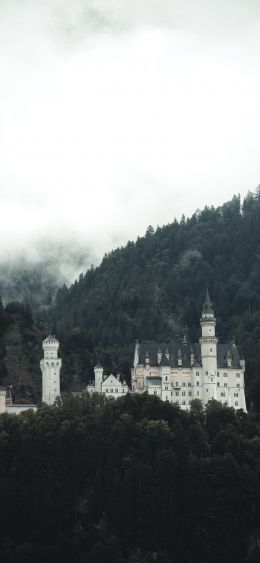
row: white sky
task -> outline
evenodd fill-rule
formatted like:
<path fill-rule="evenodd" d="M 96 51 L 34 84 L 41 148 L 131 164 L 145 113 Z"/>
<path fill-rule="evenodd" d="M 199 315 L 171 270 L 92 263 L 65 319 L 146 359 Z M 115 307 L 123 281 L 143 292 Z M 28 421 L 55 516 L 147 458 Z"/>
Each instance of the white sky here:
<path fill-rule="evenodd" d="M 43 237 L 56 241 L 73 239 L 85 243 L 96 259 L 119 244 L 144 233 L 149 224 L 155 226 L 170 222 L 183 213 L 189 215 L 206 204 L 222 204 L 237 193 L 245 194 L 260 184 L 260 0 L 92 0 L 0 0 L 0 187 L 2 256 L 11 250 L 20 251 L 30 242 L 30 247 Z"/>

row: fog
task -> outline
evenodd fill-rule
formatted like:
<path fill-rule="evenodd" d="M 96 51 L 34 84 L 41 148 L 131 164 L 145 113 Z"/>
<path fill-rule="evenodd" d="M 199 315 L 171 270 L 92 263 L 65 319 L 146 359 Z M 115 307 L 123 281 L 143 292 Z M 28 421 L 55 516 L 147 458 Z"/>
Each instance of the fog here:
<path fill-rule="evenodd" d="M 118 0 L 72 1 L 60 0 L 32 1 L 0 0 L 0 146 L 1 260 L 15 260 L 22 256 L 40 260 L 43 246 L 51 251 L 61 245 L 71 249 L 73 278 L 73 253 L 83 256 L 82 268 L 99 261 L 103 253 L 144 233 L 149 223 L 155 227 L 191 213 L 207 204 L 220 205 L 235 193 L 245 194 L 259 185 L 260 81 L 260 5 L 258 1 L 200 1 Z"/>

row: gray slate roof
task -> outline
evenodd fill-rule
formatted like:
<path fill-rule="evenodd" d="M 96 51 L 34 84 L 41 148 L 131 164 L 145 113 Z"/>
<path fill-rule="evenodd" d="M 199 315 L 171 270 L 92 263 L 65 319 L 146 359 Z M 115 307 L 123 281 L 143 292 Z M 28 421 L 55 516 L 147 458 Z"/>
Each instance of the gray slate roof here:
<path fill-rule="evenodd" d="M 206 291 L 206 296 L 205 301 L 203 307 L 203 314 L 205 315 L 209 314 L 213 314 L 213 308 L 211 300 L 209 294 L 208 287 Z"/>
<path fill-rule="evenodd" d="M 191 354 L 194 354 L 194 365 L 199 367 L 202 365 L 201 360 L 201 347 L 199 343 L 192 344 L 170 343 L 162 343 L 158 344 L 154 343 L 146 343 L 144 342 L 140 344 L 139 353 L 139 363 L 145 365 L 145 358 L 149 356 L 150 365 L 155 366 L 169 365 L 172 367 L 178 367 L 178 357 L 182 357 L 182 368 L 191 368 Z M 238 349 L 234 343 L 228 344 L 217 344 L 217 364 L 218 368 L 222 369 L 227 367 L 227 358 L 230 353 L 232 361 L 232 368 L 236 369 L 240 368 L 240 357 Z M 160 362 L 158 365 L 157 352 L 161 352 L 162 356 L 161 364 Z M 168 361 L 166 354 L 170 355 Z"/>

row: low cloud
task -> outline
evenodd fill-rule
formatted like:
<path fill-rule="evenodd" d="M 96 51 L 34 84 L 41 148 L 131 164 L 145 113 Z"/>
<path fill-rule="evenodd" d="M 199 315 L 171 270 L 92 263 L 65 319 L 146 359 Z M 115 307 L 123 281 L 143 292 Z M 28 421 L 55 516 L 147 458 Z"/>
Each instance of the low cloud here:
<path fill-rule="evenodd" d="M 255 1 L 207 2 L 143 0 L 91 0 L 24 0 L 2 0 L 0 7 L 0 193 L 1 215 L 0 236 L 4 242 L 0 258 L 37 255 L 42 240 L 57 247 L 84 248 L 95 264 L 100 260 L 103 253 L 144 233 L 149 224 L 156 226 L 191 213 L 207 204 L 219 205 L 240 191 L 242 195 L 259 184 L 260 81 L 259 76 L 260 36 L 259 18 L 260 4 Z"/>

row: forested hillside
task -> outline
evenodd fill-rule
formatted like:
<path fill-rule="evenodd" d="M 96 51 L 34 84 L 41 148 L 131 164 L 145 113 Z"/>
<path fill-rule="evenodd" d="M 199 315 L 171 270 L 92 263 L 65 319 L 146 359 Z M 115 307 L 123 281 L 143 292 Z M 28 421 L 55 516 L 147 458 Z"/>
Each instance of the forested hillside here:
<path fill-rule="evenodd" d="M 129 395 L 116 401 L 95 395 L 79 398 L 69 397 L 63 404 L 51 407 L 43 406 L 35 413 L 28 411 L 19 416 L 0 415 L 0 545 L 1 561 L 6 563 L 150 563 L 154 560 L 158 563 L 258 563 L 260 556 L 260 505 L 259 482 L 260 452 L 260 426 L 259 417 L 229 408 L 213 401 L 203 410 L 199 401 L 193 401 L 190 412 L 183 412 L 176 406 L 161 402 L 157 397 Z"/>
<path fill-rule="evenodd" d="M 107 371 L 119 371 L 129 380 L 135 340 L 167 341 L 183 339 L 184 325 L 188 325 L 188 336 L 191 342 L 198 340 L 200 333 L 199 321 L 206 288 L 208 284 L 217 319 L 217 332 L 222 341 L 231 340 L 233 336 L 246 360 L 246 389 L 248 405 L 260 412 L 260 195 L 251 193 L 241 204 L 239 196 L 219 208 L 206 208 L 187 219 L 183 218 L 154 231 L 152 227 L 148 228 L 146 235 L 105 256 L 99 267 L 92 268 L 69 288 L 65 286 L 59 290 L 55 304 L 47 309 L 33 305 L 32 316 L 27 305 L 11 304 L 1 309 L 0 352 L 0 384 L 12 384 L 18 400 L 24 399 L 34 400 L 40 397 L 41 387 L 39 361 L 42 354 L 41 341 L 49 331 L 54 330 L 61 342 L 61 353 L 63 361 L 61 376 L 62 391 L 81 390 L 93 376 L 93 368 L 97 360 L 101 361 Z M 31 284 L 41 276 L 41 268 L 37 276 L 31 279 Z M 37 282 L 31 296 L 37 293 Z"/>
<path fill-rule="evenodd" d="M 39 401 L 41 397 L 41 373 L 39 367 L 39 362 L 42 355 L 41 344 L 44 333 L 44 326 L 39 322 L 35 324 L 29 307 L 21 303 L 15 302 L 9 304 L 4 308 L 0 300 L 0 386 L 12 386 L 12 395 L 14 401 L 25 402 Z"/>
<path fill-rule="evenodd" d="M 156 229 L 149 227 L 145 236 L 106 255 L 99 267 L 90 269 L 69 289 L 64 286 L 57 294 L 55 316 L 58 334 L 63 341 L 64 363 L 63 376 L 68 385 L 71 375 L 75 372 L 83 381 L 92 376 L 93 365 L 97 358 L 104 363 L 106 369 L 119 369 L 128 377 L 132 360 L 135 339 L 161 341 L 182 338 L 184 327 L 187 323 L 190 341 L 198 340 L 200 332 L 199 319 L 207 285 L 209 286 L 217 320 L 217 332 L 223 341 L 231 340 L 233 336 L 246 359 L 247 400 L 249 405 L 253 400 L 255 409 L 260 409 L 260 192 L 255 194 L 249 193 L 243 202 L 236 196 L 219 208 L 207 207 L 190 217 Z"/>

